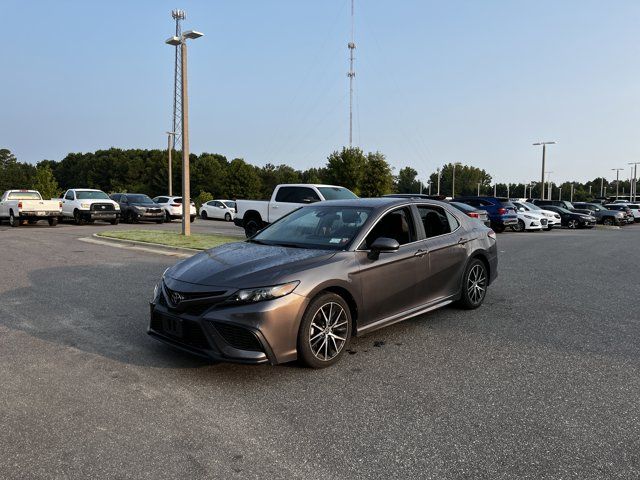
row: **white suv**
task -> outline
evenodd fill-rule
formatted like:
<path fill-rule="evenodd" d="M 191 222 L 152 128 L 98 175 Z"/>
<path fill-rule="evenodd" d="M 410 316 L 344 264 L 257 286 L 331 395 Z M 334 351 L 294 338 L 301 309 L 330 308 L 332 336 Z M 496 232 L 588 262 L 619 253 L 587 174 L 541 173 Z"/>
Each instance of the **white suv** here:
<path fill-rule="evenodd" d="M 561 220 L 560 215 L 552 211 L 543 209 L 536 205 L 528 202 L 522 201 L 511 201 L 518 209 L 523 208 L 525 212 L 540 214 L 545 216 L 547 220 L 547 225 L 542 229 L 546 230 L 550 230 L 553 228 L 561 228 Z"/>
<path fill-rule="evenodd" d="M 182 197 L 178 196 L 159 196 L 152 199 L 156 203 L 165 211 L 165 221 L 170 222 L 174 219 L 182 219 Z M 190 222 L 194 221 L 197 213 L 193 200 L 190 204 Z"/>

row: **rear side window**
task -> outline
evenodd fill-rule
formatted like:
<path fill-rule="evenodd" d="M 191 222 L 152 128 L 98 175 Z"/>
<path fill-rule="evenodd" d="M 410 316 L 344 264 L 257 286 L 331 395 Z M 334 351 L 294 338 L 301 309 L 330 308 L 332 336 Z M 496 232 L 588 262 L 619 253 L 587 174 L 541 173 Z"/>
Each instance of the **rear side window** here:
<path fill-rule="evenodd" d="M 629 204 L 628 207 L 632 209 L 639 209 L 640 207 L 640 205 L 634 204 Z"/>
<path fill-rule="evenodd" d="M 450 214 L 443 209 L 438 207 L 422 205 L 417 207 L 425 232 L 426 238 L 430 238 L 450 233 L 458 227 L 458 221 Z"/>
<path fill-rule="evenodd" d="M 155 197 L 157 198 L 153 200 L 157 203 L 167 203 L 168 199 L 165 197 Z"/>
<path fill-rule="evenodd" d="M 285 203 L 310 203 L 321 200 L 313 189 L 306 187 L 281 187 L 277 192 L 275 201 Z"/>

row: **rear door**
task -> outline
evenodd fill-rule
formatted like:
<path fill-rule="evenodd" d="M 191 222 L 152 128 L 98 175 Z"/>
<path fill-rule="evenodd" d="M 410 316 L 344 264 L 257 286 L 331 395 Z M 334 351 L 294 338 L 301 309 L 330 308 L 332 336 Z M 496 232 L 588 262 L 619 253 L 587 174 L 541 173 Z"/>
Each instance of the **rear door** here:
<path fill-rule="evenodd" d="M 320 201 L 320 198 L 313 188 L 302 186 L 283 186 L 278 188 L 274 199 L 269 203 L 268 222 L 272 223 L 296 209 L 304 205 Z"/>
<path fill-rule="evenodd" d="M 427 253 L 422 259 L 418 289 L 418 294 L 423 304 L 434 302 L 441 300 L 456 294 L 460 287 L 460 281 L 466 264 L 467 254 L 467 244 L 470 239 L 469 234 L 461 225 L 457 218 L 443 207 L 425 204 L 417 207 L 425 238 L 422 242 L 421 249 Z"/>

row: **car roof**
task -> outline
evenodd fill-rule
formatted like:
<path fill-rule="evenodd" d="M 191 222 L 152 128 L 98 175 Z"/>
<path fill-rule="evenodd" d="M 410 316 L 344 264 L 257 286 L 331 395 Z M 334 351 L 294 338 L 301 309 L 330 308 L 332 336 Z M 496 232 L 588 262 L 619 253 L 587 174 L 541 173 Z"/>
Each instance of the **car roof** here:
<path fill-rule="evenodd" d="M 449 203 L 430 199 L 394 197 L 377 197 L 373 198 L 362 198 L 348 199 L 330 200 L 321 202 L 321 205 L 359 207 L 365 207 L 377 209 L 410 204 L 431 204 L 439 206 L 445 206 Z"/>

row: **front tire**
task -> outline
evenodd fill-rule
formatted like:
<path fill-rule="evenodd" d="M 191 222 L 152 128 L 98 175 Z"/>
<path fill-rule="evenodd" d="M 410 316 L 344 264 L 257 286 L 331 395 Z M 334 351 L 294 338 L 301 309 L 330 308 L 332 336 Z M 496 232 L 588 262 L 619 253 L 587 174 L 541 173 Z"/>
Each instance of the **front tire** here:
<path fill-rule="evenodd" d="M 512 227 L 513 231 L 517 232 L 521 232 L 520 233 L 525 231 L 525 225 L 524 221 L 519 219 L 517 225 Z"/>
<path fill-rule="evenodd" d="M 231 217 L 230 213 L 226 213 L 224 217 L 224 218 L 226 222 L 230 222 L 231 221 Z"/>
<path fill-rule="evenodd" d="M 572 219 L 568 221 L 567 226 L 570 229 L 577 229 L 579 225 L 579 221 L 575 220 Z"/>
<path fill-rule="evenodd" d="M 53 218 L 49 218 L 48 221 L 49 226 L 53 227 L 57 226 L 59 219 L 58 221 L 58 217 L 51 217 Z"/>
<path fill-rule="evenodd" d="M 117 216 L 116 218 L 110 221 L 110 224 L 115 226 L 119 224 L 119 219 Z"/>
<path fill-rule="evenodd" d="M 608 226 L 613 226 L 614 222 L 612 218 L 608 217 L 603 219 L 603 225 Z"/>
<path fill-rule="evenodd" d="M 74 220 L 77 226 L 78 225 L 82 225 L 84 224 L 84 220 L 83 220 L 79 211 L 77 210 L 75 211 L 74 212 Z"/>
<path fill-rule="evenodd" d="M 347 349 L 351 336 L 352 321 L 349 307 L 343 298 L 336 294 L 328 292 L 320 295 L 314 299 L 308 307 L 303 317 L 298 334 L 297 346 L 298 354 L 298 360 L 304 365 L 311 368 L 326 368 L 337 362 Z"/>
<path fill-rule="evenodd" d="M 476 258 L 468 264 L 463 277 L 461 297 L 459 301 L 460 306 L 466 309 L 477 309 L 483 302 L 485 297 L 488 284 L 488 273 L 485 264 L 480 260 Z"/>
<path fill-rule="evenodd" d="M 191 217 L 190 215 L 190 223 L 193 223 L 194 222 L 196 217 L 194 216 L 196 215 L 192 215 Z"/>
<path fill-rule="evenodd" d="M 167 212 L 165 212 L 165 222 L 170 223 L 172 220 L 170 214 Z"/>

